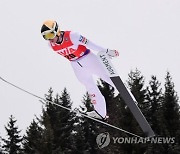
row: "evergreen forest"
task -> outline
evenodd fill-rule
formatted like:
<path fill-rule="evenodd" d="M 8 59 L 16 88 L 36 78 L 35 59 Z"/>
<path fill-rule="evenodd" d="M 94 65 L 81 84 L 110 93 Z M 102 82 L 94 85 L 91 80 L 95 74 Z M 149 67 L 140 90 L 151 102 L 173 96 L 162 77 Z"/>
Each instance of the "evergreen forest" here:
<path fill-rule="evenodd" d="M 17 125 L 18 119 L 12 115 L 9 115 L 9 120 L 5 125 L 6 137 L 0 137 L 0 154 L 180 154 L 180 114 L 179 99 L 170 72 L 166 72 L 163 83 L 160 82 L 155 75 L 152 75 L 150 81 L 145 81 L 145 78 L 137 68 L 128 74 L 128 78 L 125 82 L 138 102 L 138 105 L 144 115 L 154 131 L 157 137 L 162 138 L 175 138 L 174 142 L 164 143 L 153 143 L 149 142 L 145 143 L 114 143 L 112 137 L 120 137 L 127 138 L 132 136 L 122 131 L 117 130 L 87 118 L 76 112 L 72 112 L 50 103 L 51 101 L 55 103 L 71 109 L 72 108 L 73 100 L 71 100 L 71 95 L 65 87 L 60 94 L 54 94 L 53 88 L 49 88 L 44 96 L 44 99 L 41 116 L 35 116 L 32 120 L 27 129 L 25 134 L 21 135 L 21 129 Z M 111 86 L 101 80 L 98 80 L 97 84 L 106 100 L 109 119 L 108 123 L 120 128 L 138 135 L 139 136 L 143 136 L 144 134 L 120 95 L 115 93 L 115 89 Z M 98 135 L 107 132 L 108 132 L 111 140 L 109 144 L 103 148 L 99 147 L 96 140 Z M 93 106 L 87 93 L 82 97 L 82 104 L 84 104 L 88 110 L 92 110 Z M 80 110 L 78 106 L 76 110 Z"/>

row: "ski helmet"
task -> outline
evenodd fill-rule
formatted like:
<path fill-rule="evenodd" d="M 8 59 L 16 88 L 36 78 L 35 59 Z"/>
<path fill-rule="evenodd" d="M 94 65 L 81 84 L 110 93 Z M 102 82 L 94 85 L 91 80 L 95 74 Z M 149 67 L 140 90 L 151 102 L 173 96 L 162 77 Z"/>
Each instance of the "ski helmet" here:
<path fill-rule="evenodd" d="M 49 40 L 53 39 L 57 36 L 60 36 L 60 30 L 58 25 L 56 21 L 52 20 L 48 20 L 44 22 L 41 28 L 41 33 L 43 37 L 45 40 Z"/>

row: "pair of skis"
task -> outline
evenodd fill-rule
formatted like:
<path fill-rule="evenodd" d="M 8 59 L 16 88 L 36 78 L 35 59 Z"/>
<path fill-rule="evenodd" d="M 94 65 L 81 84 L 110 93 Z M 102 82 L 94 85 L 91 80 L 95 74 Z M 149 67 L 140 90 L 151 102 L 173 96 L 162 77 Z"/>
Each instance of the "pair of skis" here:
<path fill-rule="evenodd" d="M 119 75 L 118 75 L 111 62 L 108 55 L 107 54 L 103 52 L 100 52 L 97 54 L 102 64 L 109 75 L 110 78 L 114 84 L 121 96 L 125 102 L 126 104 L 129 108 L 136 120 L 140 126 L 142 130 L 147 137 L 150 137 L 155 136 L 155 135 L 152 129 L 146 119 L 137 105 L 137 102 L 133 95 L 126 87 L 122 81 Z"/>
<path fill-rule="evenodd" d="M 152 129 L 147 121 L 139 108 L 136 103 L 138 102 L 136 100 L 130 91 L 126 88 L 120 77 L 115 70 L 107 54 L 103 52 L 99 52 L 98 55 L 99 58 L 101 62 L 108 74 L 109 74 L 110 78 L 116 87 L 119 92 L 121 96 L 124 100 L 126 104 L 129 108 L 135 118 L 143 131 L 147 137 L 150 137 L 155 136 L 155 135 Z M 30 95 L 46 102 L 46 100 L 24 89 L 19 87 L 8 81 L 0 77 L 1 80 L 14 87 Z M 124 130 L 109 124 L 97 119 L 90 117 L 84 114 L 82 114 L 86 117 L 101 123 L 108 126 L 124 132 L 132 135 L 137 137 L 141 137 L 137 135 Z M 70 111 L 72 111 L 72 109 L 65 107 L 59 104 L 53 103 L 55 102 L 49 102 L 55 105 Z"/>

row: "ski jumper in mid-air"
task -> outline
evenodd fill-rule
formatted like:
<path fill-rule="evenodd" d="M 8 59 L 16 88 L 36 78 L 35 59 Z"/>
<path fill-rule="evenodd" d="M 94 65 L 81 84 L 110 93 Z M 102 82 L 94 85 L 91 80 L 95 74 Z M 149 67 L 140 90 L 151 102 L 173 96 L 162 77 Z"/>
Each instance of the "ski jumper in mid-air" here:
<path fill-rule="evenodd" d="M 99 51 L 106 52 L 109 57 L 114 57 L 119 56 L 119 52 L 116 50 L 110 50 L 97 45 L 78 33 L 70 31 L 60 31 L 60 29 L 56 21 L 50 20 L 46 20 L 43 24 L 41 28 L 41 33 L 43 37 L 45 40 L 49 40 L 50 45 L 54 51 L 62 56 L 63 56 L 69 60 L 71 64 L 75 74 L 77 78 L 86 88 L 91 100 L 91 102 L 93 105 L 95 110 L 94 111 L 86 112 L 87 115 L 96 118 L 101 119 L 105 119 L 107 114 L 106 108 L 106 104 L 104 96 L 101 93 L 99 89 L 93 79 L 93 74 L 97 75 L 98 76 L 103 80 L 114 87 L 114 85 L 100 62 L 98 58 L 93 52 L 94 51 Z"/>

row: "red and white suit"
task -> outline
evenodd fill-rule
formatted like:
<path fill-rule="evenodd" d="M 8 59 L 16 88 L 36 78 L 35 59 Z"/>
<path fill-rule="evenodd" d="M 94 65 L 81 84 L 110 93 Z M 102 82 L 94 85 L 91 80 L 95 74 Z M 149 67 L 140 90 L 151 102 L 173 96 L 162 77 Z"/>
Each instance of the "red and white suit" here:
<path fill-rule="evenodd" d="M 57 53 L 63 56 L 69 60 L 70 61 L 75 74 L 78 79 L 86 88 L 90 96 L 92 102 L 96 111 L 103 117 L 107 116 L 106 115 L 106 103 L 104 98 L 93 79 L 93 74 L 97 75 L 98 76 L 103 80 L 110 84 L 110 85 L 114 86 L 114 85 L 107 74 L 102 65 L 99 61 L 97 57 L 92 51 L 102 51 L 106 52 L 108 50 L 95 44 L 83 36 L 77 33 L 70 31 L 63 31 L 62 34 L 62 41 L 58 44 L 50 41 L 50 44 L 53 50 Z"/>

